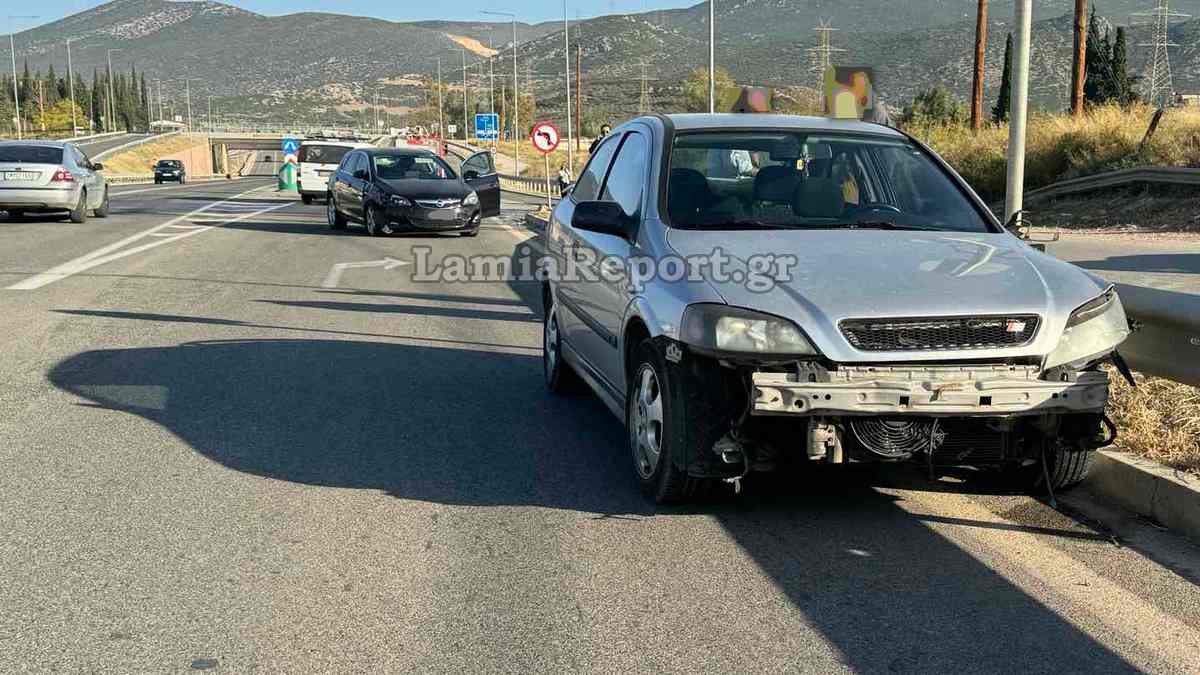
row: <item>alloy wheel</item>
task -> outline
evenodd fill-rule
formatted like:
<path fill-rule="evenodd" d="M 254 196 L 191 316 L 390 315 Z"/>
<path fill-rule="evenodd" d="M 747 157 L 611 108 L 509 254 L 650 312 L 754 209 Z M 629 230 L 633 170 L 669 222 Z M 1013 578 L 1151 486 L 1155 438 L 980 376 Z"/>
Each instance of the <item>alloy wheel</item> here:
<path fill-rule="evenodd" d="M 631 419 L 632 449 L 636 467 L 642 478 L 649 478 L 656 470 L 662 450 L 662 441 L 664 426 L 664 414 L 662 404 L 662 390 L 653 368 L 648 364 L 643 364 L 637 375 Z"/>

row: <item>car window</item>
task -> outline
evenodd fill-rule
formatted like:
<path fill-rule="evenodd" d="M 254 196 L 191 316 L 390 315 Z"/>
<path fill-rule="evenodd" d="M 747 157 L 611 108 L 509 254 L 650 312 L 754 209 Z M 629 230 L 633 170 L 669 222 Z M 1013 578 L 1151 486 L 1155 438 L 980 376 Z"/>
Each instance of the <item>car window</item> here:
<path fill-rule="evenodd" d="M 352 175 L 361 170 L 367 170 L 367 165 L 365 153 L 354 153 L 349 171 Z"/>
<path fill-rule="evenodd" d="M 457 178 L 448 164 L 439 158 L 432 155 L 378 155 L 373 158 L 376 174 L 380 179 L 389 180 L 422 179 L 436 180 Z"/>
<path fill-rule="evenodd" d="M 462 165 L 462 170 L 464 174 L 469 171 L 473 171 L 479 175 L 487 175 L 495 172 L 491 154 L 487 152 L 478 153 L 468 158 Z"/>
<path fill-rule="evenodd" d="M 618 151 L 601 194 L 601 200 L 618 202 L 627 216 L 633 216 L 639 213 L 648 158 L 648 144 L 644 135 L 632 131 L 625 138 Z"/>
<path fill-rule="evenodd" d="M 619 142 L 619 138 L 611 133 L 597 149 L 580 175 L 575 187 L 572 191 L 572 197 L 579 201 L 590 201 L 598 198 L 600 188 L 602 184 L 613 154 Z"/>
<path fill-rule="evenodd" d="M 62 164 L 64 155 L 63 147 L 27 145 L 2 145 L 0 149 L 0 162 L 32 163 L 49 164 Z"/>
<path fill-rule="evenodd" d="M 308 145 L 302 144 L 299 151 L 298 161 L 302 163 L 333 164 L 338 164 L 351 149 L 350 147 L 334 145 Z"/>
<path fill-rule="evenodd" d="M 672 148 L 667 186 L 667 215 L 676 228 L 732 229 L 774 227 L 807 229 L 863 227 L 972 232 L 991 232 L 993 227 L 967 194 L 925 150 L 907 139 L 866 134 L 771 130 L 692 132 L 677 134 Z"/>

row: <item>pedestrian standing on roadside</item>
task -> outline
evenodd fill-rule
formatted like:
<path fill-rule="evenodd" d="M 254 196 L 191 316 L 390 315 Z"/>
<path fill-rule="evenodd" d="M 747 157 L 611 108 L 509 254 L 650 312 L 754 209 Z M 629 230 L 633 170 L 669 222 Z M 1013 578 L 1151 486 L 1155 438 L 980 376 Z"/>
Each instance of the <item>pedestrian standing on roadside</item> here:
<path fill-rule="evenodd" d="M 559 166 L 557 177 L 560 195 L 565 194 L 573 179 L 571 173 L 568 169 L 565 164 Z"/>
<path fill-rule="evenodd" d="M 601 125 L 599 134 L 592 142 L 589 147 L 589 155 L 594 153 L 597 146 L 607 134 L 611 132 L 611 125 L 606 123 Z"/>

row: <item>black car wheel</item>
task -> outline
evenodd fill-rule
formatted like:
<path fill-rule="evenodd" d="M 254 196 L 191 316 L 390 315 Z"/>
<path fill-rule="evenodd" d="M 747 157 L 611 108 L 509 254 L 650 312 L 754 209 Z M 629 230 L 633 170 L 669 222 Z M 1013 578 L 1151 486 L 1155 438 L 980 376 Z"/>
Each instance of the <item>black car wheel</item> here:
<path fill-rule="evenodd" d="M 326 198 L 327 210 L 327 220 L 330 228 L 336 230 L 341 230 L 346 228 L 347 224 L 346 218 L 338 211 L 335 200 L 331 194 Z"/>
<path fill-rule="evenodd" d="M 87 194 L 86 190 L 81 190 L 79 198 L 75 208 L 70 211 L 69 216 L 71 222 L 77 224 L 85 224 L 88 218 L 87 199 Z"/>
<path fill-rule="evenodd" d="M 108 188 L 106 186 L 103 199 L 99 207 L 93 210 L 93 215 L 98 218 L 106 218 L 110 213 L 110 201 Z"/>
<path fill-rule="evenodd" d="M 543 349 L 543 361 L 544 375 L 547 388 L 552 392 L 558 394 L 576 393 L 584 389 L 583 382 L 569 364 L 562 359 L 562 340 L 558 322 L 557 311 L 555 306 L 551 300 L 545 310 Z"/>
<path fill-rule="evenodd" d="M 378 207 L 368 204 L 364 209 L 364 223 L 368 234 L 372 236 L 383 236 L 391 234 L 393 230 L 387 222 L 386 217 L 380 218 Z"/>
<path fill-rule="evenodd" d="M 310 205 L 313 203 L 313 199 L 312 195 L 302 194 L 301 197 L 302 203 L 306 205 Z"/>

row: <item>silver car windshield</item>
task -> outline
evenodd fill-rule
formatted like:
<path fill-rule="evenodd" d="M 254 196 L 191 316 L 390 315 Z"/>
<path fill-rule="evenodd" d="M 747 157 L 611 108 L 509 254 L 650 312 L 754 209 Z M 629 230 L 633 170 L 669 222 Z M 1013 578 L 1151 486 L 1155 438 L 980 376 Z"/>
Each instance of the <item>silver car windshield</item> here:
<path fill-rule="evenodd" d="M 858 134 L 810 134 L 781 131 L 695 132 L 677 134 L 671 153 L 667 198 L 668 215 L 672 226 L 690 229 L 744 229 L 787 228 L 806 229 L 857 228 L 986 232 L 993 229 L 959 186 L 919 147 L 905 140 Z"/>

